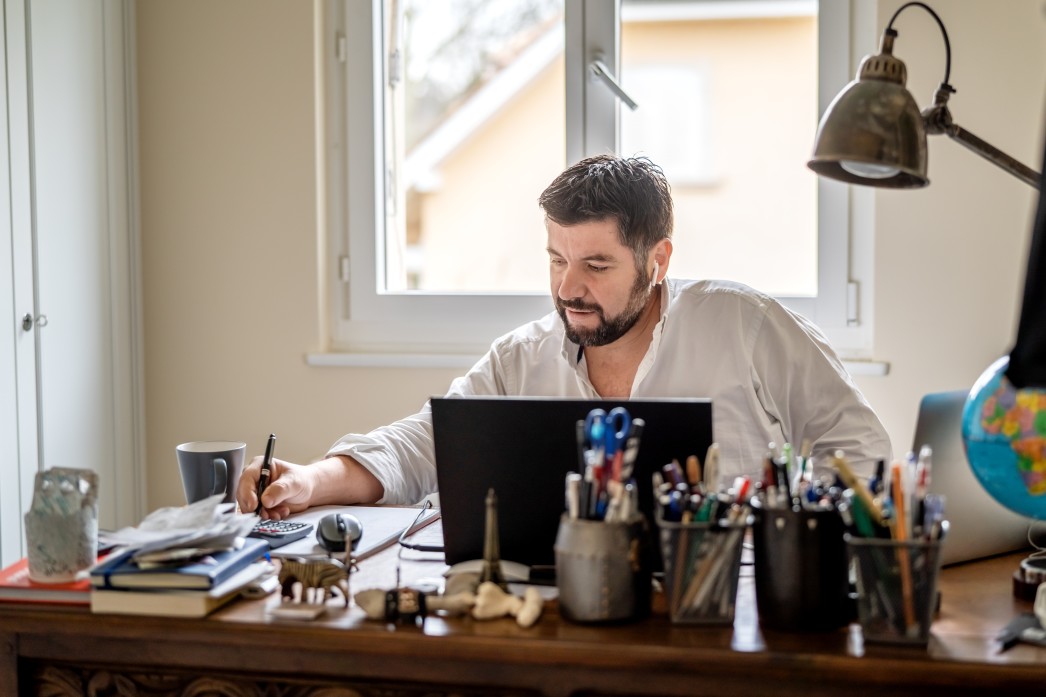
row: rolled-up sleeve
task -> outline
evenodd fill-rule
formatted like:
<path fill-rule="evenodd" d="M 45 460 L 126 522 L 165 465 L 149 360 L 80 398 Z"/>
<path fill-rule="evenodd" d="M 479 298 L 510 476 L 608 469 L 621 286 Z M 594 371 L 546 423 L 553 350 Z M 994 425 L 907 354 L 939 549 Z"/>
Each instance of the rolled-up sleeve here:
<path fill-rule="evenodd" d="M 352 457 L 375 476 L 384 488 L 384 496 L 376 503 L 387 504 L 413 504 L 437 490 L 437 483 L 431 408 L 430 402 L 426 402 L 418 413 L 364 434 L 348 434 L 339 439 L 327 453 L 327 457 L 342 455 Z M 499 360 L 494 347 L 465 376 L 455 379 L 447 392 L 448 396 L 505 394 L 498 368 Z"/>

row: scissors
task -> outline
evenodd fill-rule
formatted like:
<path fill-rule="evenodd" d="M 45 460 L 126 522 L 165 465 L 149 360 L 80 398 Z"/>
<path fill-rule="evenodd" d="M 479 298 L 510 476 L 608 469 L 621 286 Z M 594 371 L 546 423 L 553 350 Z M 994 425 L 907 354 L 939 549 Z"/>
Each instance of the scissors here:
<path fill-rule="evenodd" d="M 599 450 L 601 455 L 605 454 L 606 440 L 606 428 L 607 414 L 605 410 L 597 408 L 591 410 L 586 416 L 584 424 L 584 432 L 587 443 L 590 450 Z"/>

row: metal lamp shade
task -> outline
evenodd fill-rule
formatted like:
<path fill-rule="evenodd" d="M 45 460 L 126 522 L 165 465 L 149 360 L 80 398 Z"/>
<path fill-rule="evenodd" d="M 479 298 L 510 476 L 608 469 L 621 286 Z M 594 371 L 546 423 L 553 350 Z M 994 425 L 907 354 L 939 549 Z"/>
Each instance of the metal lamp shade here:
<path fill-rule="evenodd" d="M 807 165 L 818 174 L 846 182 L 888 188 L 918 188 L 928 185 L 926 132 L 920 111 L 913 98 L 903 84 L 875 79 L 858 79 L 848 84 L 829 106 L 818 127 L 813 155 Z"/>

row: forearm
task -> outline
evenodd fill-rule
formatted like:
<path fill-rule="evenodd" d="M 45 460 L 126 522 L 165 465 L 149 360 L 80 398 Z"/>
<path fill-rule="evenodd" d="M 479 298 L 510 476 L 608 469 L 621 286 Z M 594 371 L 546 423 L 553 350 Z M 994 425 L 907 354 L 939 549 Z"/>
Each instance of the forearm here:
<path fill-rule="evenodd" d="M 384 488 L 375 476 L 358 462 L 349 456 L 337 455 L 309 465 L 312 489 L 309 499 L 309 506 L 336 504 L 345 505 L 361 503 L 375 503 L 384 496 Z"/>

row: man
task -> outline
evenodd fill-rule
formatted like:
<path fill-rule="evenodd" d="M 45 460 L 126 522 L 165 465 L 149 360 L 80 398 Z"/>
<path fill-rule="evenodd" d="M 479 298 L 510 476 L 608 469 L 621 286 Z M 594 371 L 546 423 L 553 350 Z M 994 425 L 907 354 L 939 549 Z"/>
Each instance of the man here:
<path fill-rule="evenodd" d="M 727 482 L 740 473 L 759 474 L 768 443 L 812 443 L 814 457 L 842 449 L 856 466 L 869 471 L 874 461 L 893 457 L 887 433 L 816 327 L 767 296 L 740 284 L 720 281 L 665 281 L 672 253 L 673 210 L 669 186 L 660 169 L 645 158 L 598 156 L 580 162 L 564 171 L 538 198 L 546 216 L 551 292 L 557 310 L 496 340 L 481 361 L 450 386 L 449 395 L 510 395 L 591 398 L 711 398 L 723 477 Z M 275 460 L 272 481 L 261 498 L 265 516 L 278 519 L 313 505 L 369 502 L 414 503 L 436 489 L 431 416 L 427 403 L 422 412 L 365 435 L 347 434 L 332 447 L 324 461 L 305 466 Z M 237 496 L 242 510 L 255 510 L 260 458 L 255 458 L 242 475 Z"/>

